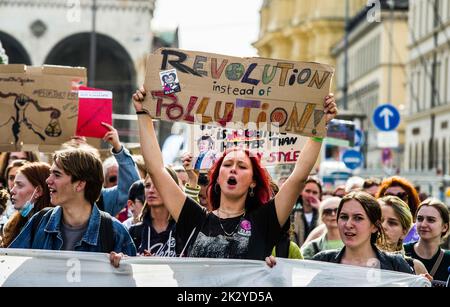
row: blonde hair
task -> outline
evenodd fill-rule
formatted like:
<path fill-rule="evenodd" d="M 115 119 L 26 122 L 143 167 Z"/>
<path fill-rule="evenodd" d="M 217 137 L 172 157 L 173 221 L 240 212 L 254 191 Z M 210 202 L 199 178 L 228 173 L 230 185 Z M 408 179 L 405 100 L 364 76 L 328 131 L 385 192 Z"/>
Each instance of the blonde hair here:
<path fill-rule="evenodd" d="M 413 217 L 409 208 L 408 204 L 407 204 L 397 196 L 385 196 L 379 199 L 381 205 L 390 206 L 393 210 L 401 225 L 403 230 L 407 232 L 410 230 L 413 223 Z M 394 250 L 386 244 L 380 247 L 381 248 L 391 252 L 399 252 L 397 251 L 403 252 L 403 240 L 399 238 L 399 240 L 394 248 Z"/>

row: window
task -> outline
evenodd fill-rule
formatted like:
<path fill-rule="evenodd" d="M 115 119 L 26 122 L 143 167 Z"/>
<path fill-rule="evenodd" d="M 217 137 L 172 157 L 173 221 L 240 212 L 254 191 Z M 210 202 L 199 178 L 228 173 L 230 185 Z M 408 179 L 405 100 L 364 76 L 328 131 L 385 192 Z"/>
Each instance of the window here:
<path fill-rule="evenodd" d="M 443 141 L 442 150 L 442 166 L 443 174 L 446 174 L 447 172 L 447 155 L 446 151 L 447 147 L 446 143 L 446 139 L 444 137 Z"/>
<path fill-rule="evenodd" d="M 423 141 L 422 143 L 421 158 L 421 170 L 425 170 L 425 145 Z"/>
<path fill-rule="evenodd" d="M 422 99 L 421 94 L 422 83 L 421 80 L 421 72 L 419 69 L 417 72 L 417 88 L 416 86 L 417 92 L 415 96 L 415 100 L 416 112 L 420 112 L 421 110 L 420 103 L 421 97 Z M 419 68 L 420 70 L 420 67 Z"/>
<path fill-rule="evenodd" d="M 410 170 L 412 169 L 413 153 L 413 146 L 411 143 L 409 146 L 408 163 L 409 161 L 408 165 L 408 169 Z"/>
<path fill-rule="evenodd" d="M 435 64 L 434 75 L 434 82 L 435 80 L 434 89 L 434 94 L 433 96 L 435 101 L 434 102 L 432 105 L 433 106 L 437 106 L 441 105 L 441 101 L 442 97 L 441 92 L 441 64 L 438 60 Z"/>
<path fill-rule="evenodd" d="M 415 148 L 415 170 L 417 171 L 419 168 L 419 145 L 420 144 L 416 143 Z"/>
<path fill-rule="evenodd" d="M 449 57 L 447 56 L 445 61 L 444 74 L 444 82 L 443 87 L 444 91 L 443 95 L 443 99 L 442 103 L 445 104 L 449 103 L 450 102 L 450 98 L 448 95 L 449 80 L 448 76 L 449 72 Z M 448 4 L 449 5 L 450 7 L 450 4 Z"/>
<path fill-rule="evenodd" d="M 431 138 L 428 142 L 428 170 L 432 170 L 434 165 L 434 143 L 432 139 Z"/>
<path fill-rule="evenodd" d="M 419 4 L 418 17 L 418 22 L 416 23 L 417 31 L 417 35 L 415 36 L 415 40 L 422 36 L 423 27 L 422 24 L 422 16 L 421 12 L 423 12 L 423 1 L 420 1 Z"/>

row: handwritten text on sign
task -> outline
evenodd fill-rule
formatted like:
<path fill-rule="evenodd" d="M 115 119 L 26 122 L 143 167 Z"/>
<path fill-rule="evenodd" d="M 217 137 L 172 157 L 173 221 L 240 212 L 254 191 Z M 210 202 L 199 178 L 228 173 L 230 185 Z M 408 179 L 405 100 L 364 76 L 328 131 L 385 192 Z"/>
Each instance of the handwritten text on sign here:
<path fill-rule="evenodd" d="M 239 123 L 245 128 L 251 123 L 259 130 L 267 130 L 272 131 L 271 127 L 277 127 L 276 131 L 311 136 L 325 136 L 325 121 L 323 110 L 324 97 L 328 94 L 333 73 L 333 69 L 328 65 L 257 58 L 238 58 L 221 55 L 172 49 L 160 49 L 148 57 L 145 87 L 150 94 L 144 105 L 154 118 L 172 121 L 178 121 L 232 128 L 239 128 L 234 124 Z M 181 92 L 165 94 L 162 87 L 159 72 L 175 68 L 181 88 Z"/>

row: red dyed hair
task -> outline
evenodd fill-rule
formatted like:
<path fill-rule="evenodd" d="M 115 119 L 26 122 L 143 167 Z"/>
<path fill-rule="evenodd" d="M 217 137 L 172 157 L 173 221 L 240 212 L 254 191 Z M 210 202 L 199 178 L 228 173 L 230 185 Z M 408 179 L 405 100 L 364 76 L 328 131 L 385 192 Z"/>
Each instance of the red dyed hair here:
<path fill-rule="evenodd" d="M 414 219 L 415 220 L 417 209 L 420 203 L 420 200 L 417 192 L 413 185 L 409 181 L 402 177 L 398 176 L 391 176 L 393 177 L 385 178 L 382 182 L 379 188 L 377 193 L 376 198 L 380 198 L 384 196 L 388 188 L 397 186 L 402 188 L 408 195 L 408 201 L 407 203 Z"/>
<path fill-rule="evenodd" d="M 210 182 L 207 189 L 207 194 L 212 211 L 219 208 L 221 197 L 221 191 L 216 191 L 215 187 L 224 158 L 229 153 L 233 151 L 243 151 L 249 158 L 251 162 L 253 173 L 253 178 L 256 182 L 256 185 L 254 189 L 254 197 L 247 196 L 245 203 L 245 210 L 250 211 L 256 209 L 265 204 L 271 199 L 271 190 L 268 176 L 265 170 L 261 165 L 260 158 L 250 153 L 250 151 L 237 148 L 232 148 L 225 151 L 221 157 L 217 160 L 209 172 Z"/>

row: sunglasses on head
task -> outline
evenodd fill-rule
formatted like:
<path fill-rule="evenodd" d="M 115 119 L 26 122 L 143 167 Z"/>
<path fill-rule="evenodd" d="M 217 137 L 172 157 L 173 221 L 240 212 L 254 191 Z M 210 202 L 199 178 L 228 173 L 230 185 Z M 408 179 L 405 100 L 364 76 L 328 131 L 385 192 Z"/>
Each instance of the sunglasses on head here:
<path fill-rule="evenodd" d="M 323 213 L 324 215 L 328 215 L 337 214 L 337 212 L 338 208 L 325 208 L 327 209 L 323 209 Z"/>
<path fill-rule="evenodd" d="M 408 193 L 406 192 L 399 192 L 397 193 L 385 193 L 385 196 L 396 196 L 402 200 L 405 201 L 408 199 Z"/>
<path fill-rule="evenodd" d="M 109 178 L 108 176 L 108 181 L 109 183 L 113 183 L 117 182 L 117 176 L 110 176 Z"/>

